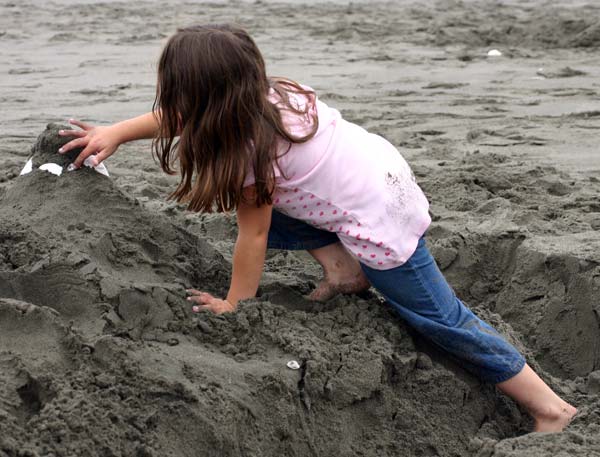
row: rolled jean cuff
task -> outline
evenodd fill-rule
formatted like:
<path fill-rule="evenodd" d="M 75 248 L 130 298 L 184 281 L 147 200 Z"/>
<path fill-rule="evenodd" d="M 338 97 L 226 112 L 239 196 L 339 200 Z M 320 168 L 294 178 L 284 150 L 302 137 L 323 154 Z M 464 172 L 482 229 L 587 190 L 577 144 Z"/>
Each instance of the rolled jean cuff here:
<path fill-rule="evenodd" d="M 435 344 L 449 353 L 464 368 L 477 376 L 483 381 L 495 384 L 506 381 L 519 373 L 525 365 L 525 359 L 522 354 L 491 326 L 477 316 L 457 297 L 439 269 L 426 246 L 425 239 L 421 238 L 415 252 L 403 265 L 387 270 L 376 270 L 361 264 L 361 266 L 371 284 L 379 291 L 398 314 L 412 327 Z"/>
<path fill-rule="evenodd" d="M 520 373 L 523 369 L 526 364 L 526 359 L 519 353 L 520 358 L 514 362 L 514 368 L 496 376 L 485 379 L 485 376 L 481 376 L 483 380 L 492 384 L 498 384 L 507 381 Z"/>

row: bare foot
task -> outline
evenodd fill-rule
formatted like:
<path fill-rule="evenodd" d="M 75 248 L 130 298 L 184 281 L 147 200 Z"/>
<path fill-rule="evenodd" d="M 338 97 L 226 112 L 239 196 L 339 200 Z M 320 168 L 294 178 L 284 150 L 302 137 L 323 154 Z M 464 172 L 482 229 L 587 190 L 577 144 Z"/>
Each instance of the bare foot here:
<path fill-rule="evenodd" d="M 497 384 L 498 389 L 509 396 L 530 413 L 535 422 L 534 431 L 539 432 L 560 432 L 569 424 L 577 412 L 576 408 L 569 404 L 561 398 L 538 376 L 528 364 L 525 364 L 523 368 L 518 374 L 507 380 Z"/>
<path fill-rule="evenodd" d="M 363 291 L 369 288 L 370 284 L 362 272 L 353 278 L 347 279 L 345 281 L 335 282 L 325 277 L 308 296 L 309 299 L 315 301 L 326 301 L 338 294 L 351 294 Z"/>
<path fill-rule="evenodd" d="M 344 247 L 340 241 L 320 248 L 308 251 L 323 268 L 324 278 L 308 296 L 309 300 L 321 301 L 325 301 L 340 293 L 347 294 L 356 293 L 368 289 L 370 285 L 359 263 Z"/>
<path fill-rule="evenodd" d="M 576 408 L 565 402 L 562 408 L 557 411 L 546 411 L 546 413 L 534 415 L 535 423 L 534 431 L 539 432 L 561 432 L 573 419 L 577 412 Z"/>

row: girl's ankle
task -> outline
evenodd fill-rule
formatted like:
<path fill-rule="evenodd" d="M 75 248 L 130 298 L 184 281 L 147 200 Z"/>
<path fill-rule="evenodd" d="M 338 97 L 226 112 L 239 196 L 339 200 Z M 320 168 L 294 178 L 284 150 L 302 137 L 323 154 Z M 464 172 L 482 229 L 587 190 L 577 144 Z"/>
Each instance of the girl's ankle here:
<path fill-rule="evenodd" d="M 543 411 L 532 413 L 532 415 L 535 421 L 535 432 L 560 432 L 570 423 L 577 412 L 577 409 L 571 405 L 565 402 L 565 404 L 560 406 L 552 406 L 547 408 Z"/>

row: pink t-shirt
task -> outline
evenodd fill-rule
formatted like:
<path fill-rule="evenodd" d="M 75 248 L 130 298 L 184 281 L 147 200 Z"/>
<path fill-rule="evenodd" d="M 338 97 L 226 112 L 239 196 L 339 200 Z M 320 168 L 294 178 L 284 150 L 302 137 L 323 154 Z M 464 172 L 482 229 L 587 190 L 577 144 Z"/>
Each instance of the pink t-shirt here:
<path fill-rule="evenodd" d="M 311 104 L 310 114 L 317 112 L 319 125 L 316 135 L 305 143 L 292 145 L 288 152 L 278 160 L 279 168 L 275 167 L 276 185 L 273 197 L 274 209 L 289 216 L 306 222 L 320 229 L 336 233 L 343 244 L 359 261 L 374 269 L 386 270 L 401 265 L 414 253 L 419 239 L 431 223 L 428 201 L 416 182 L 410 167 L 395 147 L 385 139 L 343 119 L 339 112 L 317 99 L 309 100 L 304 95 L 290 94 L 290 101 L 300 107 Z M 280 105 L 282 118 L 287 129 L 293 136 L 304 136 L 313 129 L 311 116 L 298 115 Z M 269 97 L 272 103 L 279 103 L 279 96 L 271 89 Z M 254 178 L 251 172 L 246 176 L 245 185 L 254 184 Z M 282 152 L 287 149 L 287 144 L 282 144 Z"/>

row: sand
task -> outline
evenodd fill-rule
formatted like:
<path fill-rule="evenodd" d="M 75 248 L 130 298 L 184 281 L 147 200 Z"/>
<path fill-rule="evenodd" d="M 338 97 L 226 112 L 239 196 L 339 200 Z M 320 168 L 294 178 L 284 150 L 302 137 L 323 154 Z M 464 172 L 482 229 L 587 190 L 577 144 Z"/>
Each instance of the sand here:
<path fill-rule="evenodd" d="M 541 1 L 503 2 L 312 2 L 108 3 L 64 1 L 0 3 L 0 90 L 0 456 L 479 456 L 600 456 L 600 216 L 597 139 L 600 122 L 599 72 L 600 10 L 593 2 L 576 1 L 561 7 Z M 271 73 L 290 76 L 315 87 L 324 100 L 340 109 L 344 116 L 391 140 L 408 160 L 431 203 L 433 222 L 427 238 L 435 258 L 459 296 L 525 353 L 529 362 L 555 390 L 581 410 L 572 424 L 561 434 L 530 434 L 530 418 L 512 402 L 464 371 L 460 365 L 405 326 L 373 291 L 360 296 L 339 296 L 321 305 L 304 298 L 320 277 L 318 268 L 305 253 L 270 252 L 258 298 L 241 303 L 238 313 L 221 316 L 192 314 L 183 289 L 194 286 L 222 296 L 227 290 L 235 228 L 233 216 L 192 214 L 164 199 L 177 179 L 163 175 L 151 157 L 148 141 L 127 145 L 107 161 L 110 179 L 88 168 L 58 176 L 37 169 L 18 177 L 24 161 L 68 163 L 54 152 L 64 141 L 55 134 L 69 116 L 103 124 L 142 113 L 151 107 L 156 57 L 166 36 L 181 24 L 235 20 L 251 29 L 265 54 Z M 490 48 L 502 51 L 502 57 L 486 57 Z M 300 365 L 296 371 L 286 366 L 293 359 Z"/>

